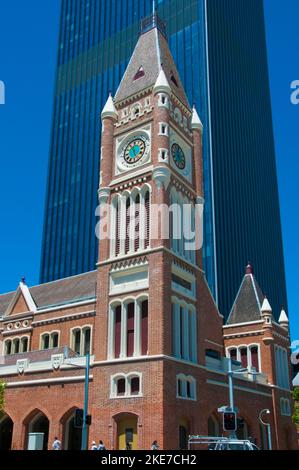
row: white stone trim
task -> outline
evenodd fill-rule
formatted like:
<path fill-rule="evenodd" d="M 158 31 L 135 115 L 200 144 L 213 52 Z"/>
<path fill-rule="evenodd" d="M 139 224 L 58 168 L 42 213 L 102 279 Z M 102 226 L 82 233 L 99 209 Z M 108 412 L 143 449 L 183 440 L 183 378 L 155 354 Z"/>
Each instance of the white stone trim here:
<path fill-rule="evenodd" d="M 93 345 L 92 343 L 93 339 L 93 325 L 89 324 L 87 324 L 80 326 L 82 325 L 75 326 L 70 329 L 70 342 L 69 342 L 71 350 L 75 351 L 75 338 L 74 334 L 76 331 L 80 331 L 80 351 L 79 355 L 84 357 L 85 339 L 85 333 L 87 329 L 90 329 L 90 354 L 92 353 Z"/>
<path fill-rule="evenodd" d="M 12 312 L 17 302 L 21 295 L 23 296 L 27 305 L 28 309 L 28 311 L 21 312 L 21 313 L 25 313 L 30 312 L 36 313 L 37 309 L 37 307 L 26 284 L 22 283 L 21 281 L 15 293 L 6 310 L 4 314 L 4 318 L 5 317 L 9 316 Z"/>
<path fill-rule="evenodd" d="M 39 349 L 41 350 L 45 350 L 45 348 L 42 347 L 43 342 L 43 338 L 45 335 L 49 335 L 49 347 L 47 348 L 46 349 L 53 349 L 53 334 L 58 334 L 58 345 L 54 347 L 59 347 L 60 341 L 61 330 L 52 330 L 50 331 L 45 331 L 40 334 Z"/>
<path fill-rule="evenodd" d="M 133 371 L 126 374 L 121 372 L 115 374 L 111 376 L 110 381 L 110 399 L 131 398 L 139 398 L 143 396 L 142 391 L 142 373 L 135 371 Z M 131 381 L 134 377 L 139 379 L 139 394 L 131 394 Z M 124 395 L 117 395 L 117 382 L 120 378 L 125 380 L 125 391 Z"/>
<path fill-rule="evenodd" d="M 176 375 L 176 398 L 178 399 L 182 399 L 190 401 L 197 401 L 197 384 L 196 379 L 192 376 L 181 373 Z M 191 397 L 187 397 L 187 382 L 189 382 L 190 383 Z M 179 381 L 181 381 L 181 384 L 183 388 L 183 392 L 181 396 L 179 393 Z"/>
<path fill-rule="evenodd" d="M 94 298 L 82 301 L 66 304 L 57 305 L 57 306 L 41 308 L 37 310 L 36 314 L 46 313 L 54 311 L 62 310 L 70 308 L 75 308 L 97 302 L 95 296 Z M 67 316 L 68 315 L 63 316 L 57 318 L 63 318 Z M 87 313 L 91 313 L 89 312 L 82 312 L 82 314 Z"/>
<path fill-rule="evenodd" d="M 236 390 L 243 391 L 243 392 L 256 394 L 262 396 L 271 397 L 272 399 L 272 394 L 270 394 L 263 392 L 258 391 L 255 389 L 249 389 L 249 388 L 236 385 L 234 385 L 234 389 Z M 206 383 L 213 385 L 221 386 L 227 388 L 228 388 L 228 384 L 227 383 L 216 381 L 218 380 L 207 379 Z"/>
<path fill-rule="evenodd" d="M 63 383 L 76 382 L 81 382 L 85 381 L 85 376 L 83 375 L 81 376 L 62 377 L 51 379 L 42 379 L 25 381 L 9 382 L 6 384 L 6 388 L 14 388 L 27 386 L 31 386 L 49 384 Z M 89 375 L 89 380 L 93 380 L 93 375 Z"/>
<path fill-rule="evenodd" d="M 228 347 L 226 347 L 226 357 L 230 358 L 230 351 L 232 350 L 236 350 L 237 352 L 237 356 L 236 360 L 241 363 L 241 357 L 240 350 L 242 349 L 246 349 L 247 351 L 247 366 L 249 371 L 253 370 L 252 369 L 252 362 L 251 349 L 255 347 L 257 348 L 258 354 L 258 365 L 259 369 L 258 372 L 262 374 L 262 372 L 261 351 L 259 343 L 250 343 L 250 344 L 232 345 Z"/>

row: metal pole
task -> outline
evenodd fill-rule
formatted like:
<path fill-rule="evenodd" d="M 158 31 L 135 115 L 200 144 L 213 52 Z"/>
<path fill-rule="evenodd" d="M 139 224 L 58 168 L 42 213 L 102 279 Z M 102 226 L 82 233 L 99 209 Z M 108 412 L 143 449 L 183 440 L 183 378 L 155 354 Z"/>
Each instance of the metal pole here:
<path fill-rule="evenodd" d="M 88 409 L 89 389 L 89 381 L 90 359 L 90 355 L 89 351 L 86 355 L 85 379 L 84 400 L 83 418 L 82 433 L 81 450 L 87 450 L 87 425 L 86 421 L 88 413 Z"/>
<path fill-rule="evenodd" d="M 269 449 L 267 450 L 272 450 L 272 446 L 271 431 L 271 426 L 268 422 L 267 426 L 268 440 L 268 445 Z"/>
<path fill-rule="evenodd" d="M 271 429 L 271 424 L 263 421 L 262 417 L 264 413 L 269 414 L 270 414 L 270 410 L 268 409 L 264 409 L 260 412 L 259 416 L 259 420 L 261 424 L 265 426 L 267 430 L 268 446 L 268 450 L 272 450 L 272 446 Z"/>
<path fill-rule="evenodd" d="M 228 371 L 229 389 L 229 397 L 230 407 L 233 412 L 234 409 L 234 400 L 233 381 L 233 376 L 232 365 L 232 361 L 230 357 L 228 360 Z"/>

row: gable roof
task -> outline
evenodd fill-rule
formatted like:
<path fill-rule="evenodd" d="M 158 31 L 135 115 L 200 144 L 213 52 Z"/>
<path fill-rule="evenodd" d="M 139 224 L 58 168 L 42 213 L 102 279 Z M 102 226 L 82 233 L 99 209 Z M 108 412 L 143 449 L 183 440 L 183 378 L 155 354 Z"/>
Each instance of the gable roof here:
<path fill-rule="evenodd" d="M 92 271 L 90 272 L 51 282 L 39 285 L 29 288 L 26 287 L 37 309 L 41 309 L 49 307 L 60 306 L 70 303 L 92 299 L 96 297 L 96 289 L 97 271 Z M 20 285 L 15 292 L 0 295 L 0 316 L 4 316 L 9 310 L 10 305 L 16 298 Z"/>
<path fill-rule="evenodd" d="M 151 30 L 141 34 L 135 48 L 132 56 L 115 96 L 115 102 L 116 104 L 146 89 L 154 86 L 162 68 L 172 91 L 176 96 L 189 110 L 190 106 L 181 81 L 166 39 L 157 27 L 153 27 Z M 142 66 L 144 75 L 134 80 L 134 78 Z"/>
<path fill-rule="evenodd" d="M 13 312 L 17 304 L 21 301 L 22 305 L 21 307 L 25 307 L 23 308 L 26 309 L 21 312 L 24 313 L 28 311 L 33 312 L 37 311 L 36 310 L 36 305 L 26 284 L 22 281 L 19 285 L 17 289 L 12 297 L 10 302 L 5 312 L 6 317 L 7 316 L 14 313 Z"/>
<path fill-rule="evenodd" d="M 264 298 L 264 296 L 261 289 L 252 273 L 246 273 L 241 284 L 240 288 L 227 321 L 227 325 L 242 323 L 261 320 L 261 308 Z"/>

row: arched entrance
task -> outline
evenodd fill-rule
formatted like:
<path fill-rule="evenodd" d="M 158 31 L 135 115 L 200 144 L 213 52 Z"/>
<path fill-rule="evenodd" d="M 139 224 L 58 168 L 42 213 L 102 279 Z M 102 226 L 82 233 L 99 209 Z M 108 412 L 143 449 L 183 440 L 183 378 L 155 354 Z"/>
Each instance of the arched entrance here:
<path fill-rule="evenodd" d="M 220 435 L 220 427 L 219 422 L 215 416 L 213 415 L 211 415 L 208 419 L 208 436 L 213 437 L 219 437 Z"/>
<path fill-rule="evenodd" d="M 117 439 L 116 446 L 118 450 L 122 450 L 126 449 L 127 442 L 130 445 L 131 450 L 138 450 L 138 431 L 137 433 L 138 425 L 138 416 L 130 413 L 124 413 L 114 418 L 116 422 L 117 426 Z"/>
<path fill-rule="evenodd" d="M 62 420 L 63 428 L 63 450 L 81 450 L 82 430 L 83 429 L 75 427 L 75 410 L 73 409 L 66 414 Z"/>
<path fill-rule="evenodd" d="M 6 415 L 0 416 L 0 450 L 10 450 L 11 448 L 12 443 L 13 427 L 13 422 L 9 416 L 5 414 Z"/>
<path fill-rule="evenodd" d="M 241 417 L 240 416 L 237 420 L 237 432 L 236 432 L 238 439 L 247 439 L 250 437 L 249 432 L 249 427 L 245 419 Z"/>
<path fill-rule="evenodd" d="M 179 424 L 179 448 L 180 450 L 184 450 L 188 449 L 188 443 L 189 429 L 189 425 L 188 421 L 185 420 L 181 420 Z"/>
<path fill-rule="evenodd" d="M 29 434 L 34 433 L 41 433 L 44 435 L 43 440 L 43 450 L 48 450 L 49 427 L 49 421 L 45 414 L 40 411 L 36 411 L 33 415 L 31 413 L 31 415 L 26 421 L 26 447 L 27 449 L 28 445 Z"/>

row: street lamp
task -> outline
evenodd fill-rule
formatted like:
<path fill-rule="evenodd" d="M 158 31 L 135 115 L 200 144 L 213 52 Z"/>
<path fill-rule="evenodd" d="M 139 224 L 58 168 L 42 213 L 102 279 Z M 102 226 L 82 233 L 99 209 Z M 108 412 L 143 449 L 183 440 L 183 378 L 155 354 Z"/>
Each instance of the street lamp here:
<path fill-rule="evenodd" d="M 272 450 L 271 430 L 271 426 L 270 423 L 264 422 L 262 419 L 263 414 L 267 414 L 268 415 L 270 414 L 270 410 L 268 409 L 264 409 L 260 412 L 259 417 L 259 419 L 260 423 L 266 427 L 267 429 L 268 440 L 268 444 L 269 450 Z"/>
<path fill-rule="evenodd" d="M 250 372 L 254 376 L 260 375 L 260 373 L 251 370 L 250 371 L 248 367 L 244 368 L 244 367 L 237 369 L 233 370 L 232 367 L 232 360 L 230 356 L 228 359 L 228 371 L 227 371 L 229 386 L 229 399 L 230 403 L 229 407 L 233 412 L 237 411 L 234 406 L 234 397 L 233 378 L 234 374 L 242 374 L 245 372 Z M 229 433 L 232 438 L 236 438 L 236 434 L 234 430 L 233 432 Z"/>

